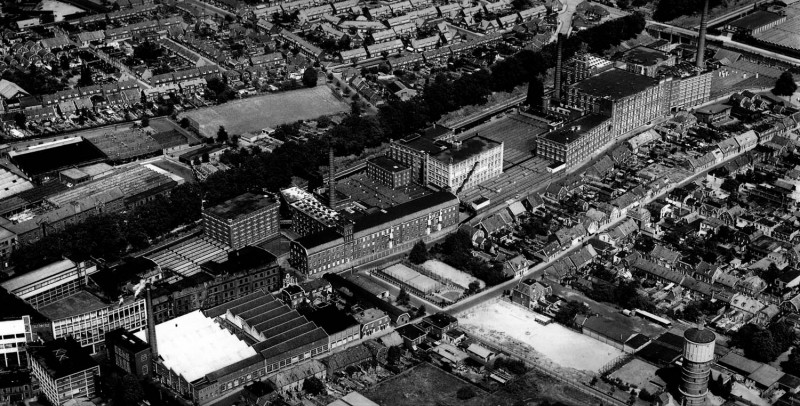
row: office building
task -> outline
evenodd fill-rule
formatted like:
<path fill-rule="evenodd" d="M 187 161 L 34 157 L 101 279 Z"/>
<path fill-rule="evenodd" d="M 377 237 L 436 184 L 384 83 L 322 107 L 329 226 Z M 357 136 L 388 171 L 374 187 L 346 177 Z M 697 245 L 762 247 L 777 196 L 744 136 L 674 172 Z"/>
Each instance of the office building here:
<path fill-rule="evenodd" d="M 0 288 L 0 327 L 0 368 L 28 367 L 27 353 L 26 349 L 28 344 L 39 339 L 39 334 L 49 328 L 49 321 L 27 303 Z"/>
<path fill-rule="evenodd" d="M 427 162 L 427 183 L 445 190 L 451 190 L 457 194 L 469 189 L 479 184 L 502 174 L 503 166 L 503 143 L 492 140 L 488 138 L 477 135 L 461 141 L 456 141 L 447 148 L 429 156 Z"/>
<path fill-rule="evenodd" d="M 307 275 L 314 275 L 337 271 L 395 253 L 409 250 L 414 243 L 450 231 L 458 225 L 458 198 L 450 192 L 438 192 L 364 216 L 353 222 L 342 221 L 338 227 L 329 229 L 297 239 L 291 243 L 289 260 L 293 267 Z"/>
<path fill-rule="evenodd" d="M 81 290 L 74 294 L 39 309 L 41 313 L 52 321 L 52 335 L 55 339 L 71 337 L 82 346 L 88 348 L 89 352 L 93 354 L 104 350 L 105 333 L 120 328 L 124 328 L 129 331 L 137 331 L 146 328 L 146 309 L 144 299 L 129 296 L 117 301 L 112 301 L 100 297 L 86 290 Z"/>
<path fill-rule="evenodd" d="M 211 238 L 235 249 L 267 240 L 279 234 L 279 226 L 278 201 L 271 197 L 257 195 L 252 193 L 246 193 L 213 207 L 204 209 L 203 214 L 203 225 L 205 233 Z"/>
<path fill-rule="evenodd" d="M 40 346 L 30 348 L 30 358 L 32 375 L 39 381 L 41 393 L 54 405 L 59 406 L 74 398 L 83 398 L 90 399 L 95 396 L 97 381 L 100 375 L 100 368 L 98 364 L 80 344 L 70 339 L 60 339 L 49 341 Z"/>
<path fill-rule="evenodd" d="M 376 182 L 394 189 L 400 188 L 406 186 L 411 183 L 411 168 L 386 156 L 381 156 L 367 160 L 367 176 Z"/>
<path fill-rule="evenodd" d="M 140 379 L 148 378 L 152 371 L 152 357 L 150 345 L 132 333 L 124 329 L 117 329 L 106 333 L 105 342 L 108 358 L 111 362 L 115 366 L 125 373 L 133 375 Z"/>

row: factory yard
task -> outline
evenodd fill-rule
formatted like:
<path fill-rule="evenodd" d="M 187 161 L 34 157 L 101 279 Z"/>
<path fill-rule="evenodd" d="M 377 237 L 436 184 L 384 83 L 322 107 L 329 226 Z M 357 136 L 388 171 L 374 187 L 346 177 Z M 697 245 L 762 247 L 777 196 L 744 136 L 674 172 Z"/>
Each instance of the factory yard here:
<path fill-rule="evenodd" d="M 478 135 L 482 135 L 496 141 L 504 143 L 504 167 L 520 163 L 531 157 L 532 151 L 535 147 L 535 142 L 536 136 L 545 132 L 548 130 L 547 125 L 520 114 L 515 114 L 490 122 L 482 126 L 469 130 L 457 137 L 462 140 Z"/>
<path fill-rule="evenodd" d="M 555 323 L 544 325 L 536 322 L 532 313 L 509 302 L 495 300 L 458 314 L 459 324 L 468 332 L 519 355 L 523 355 L 548 369 L 554 369 L 594 374 L 601 370 L 604 366 L 621 356 L 624 352 Z"/>
<path fill-rule="evenodd" d="M 248 98 L 219 105 L 187 112 L 183 117 L 188 117 L 191 122 L 196 123 L 200 134 L 206 137 L 215 137 L 220 126 L 224 126 L 229 134 L 240 134 L 248 132 L 257 132 L 266 127 L 275 128 L 282 124 L 292 123 L 301 120 L 315 119 L 321 116 L 339 113 L 349 110 L 349 106 L 335 97 L 330 88 L 326 86 L 317 87 Z"/>

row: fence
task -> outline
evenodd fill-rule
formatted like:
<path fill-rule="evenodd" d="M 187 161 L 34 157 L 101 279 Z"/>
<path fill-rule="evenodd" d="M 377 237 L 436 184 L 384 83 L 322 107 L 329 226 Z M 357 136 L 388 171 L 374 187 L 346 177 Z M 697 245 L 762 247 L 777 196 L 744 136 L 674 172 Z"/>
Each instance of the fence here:
<path fill-rule="evenodd" d="M 497 346 L 467 332 L 469 338 L 494 351 L 499 354 L 510 355 L 524 361 L 528 367 L 566 384 L 589 396 L 599 399 L 606 404 L 617 406 L 626 406 L 626 403 L 609 395 L 587 385 L 587 384 L 563 375 L 555 371 L 546 369 L 528 359 L 524 356 L 513 351 Z"/>

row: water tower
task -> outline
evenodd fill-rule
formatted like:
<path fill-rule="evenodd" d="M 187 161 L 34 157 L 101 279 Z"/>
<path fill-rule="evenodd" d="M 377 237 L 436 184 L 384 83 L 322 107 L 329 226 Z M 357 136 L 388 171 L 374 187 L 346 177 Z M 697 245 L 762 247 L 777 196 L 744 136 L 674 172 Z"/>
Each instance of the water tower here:
<path fill-rule="evenodd" d="M 702 322 L 697 327 L 688 329 L 684 334 L 684 358 L 681 373 L 680 391 L 681 395 L 681 405 L 690 406 L 700 406 L 705 404 L 710 377 L 711 365 L 714 360 L 715 341 L 716 337 L 715 333 L 705 328 Z"/>

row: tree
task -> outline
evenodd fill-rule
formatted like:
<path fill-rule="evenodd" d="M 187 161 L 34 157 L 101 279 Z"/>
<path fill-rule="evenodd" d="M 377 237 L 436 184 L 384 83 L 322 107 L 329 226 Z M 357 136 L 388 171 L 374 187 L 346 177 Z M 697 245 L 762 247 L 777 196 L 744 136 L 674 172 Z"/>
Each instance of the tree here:
<path fill-rule="evenodd" d="M 460 400 L 467 400 L 472 398 L 476 396 L 476 392 L 473 388 L 469 386 L 467 386 L 460 388 L 456 393 L 456 397 Z"/>
<path fill-rule="evenodd" d="M 149 117 L 145 116 L 144 115 L 141 119 L 141 126 L 144 127 L 148 127 L 150 123 L 150 121 Z"/>
<path fill-rule="evenodd" d="M 792 350 L 787 361 L 784 361 L 781 365 L 784 372 L 795 375 L 800 375 L 800 350 L 796 347 L 792 349 Z"/>
<path fill-rule="evenodd" d="M 302 78 L 302 82 L 304 86 L 309 87 L 314 87 L 317 85 L 318 75 L 317 70 L 312 67 L 308 67 L 304 72 Z"/>
<path fill-rule="evenodd" d="M 387 355 L 387 362 L 391 365 L 395 365 L 400 359 L 402 355 L 402 351 L 400 347 L 398 346 L 393 346 L 388 348 Z"/>
<path fill-rule="evenodd" d="M 87 64 L 83 64 L 81 67 L 81 74 L 78 83 L 81 86 L 90 86 L 94 84 L 91 70 Z"/>
<path fill-rule="evenodd" d="M 423 317 L 427 314 L 425 306 L 421 304 L 417 310 L 415 316 L 416 317 Z"/>
<path fill-rule="evenodd" d="M 792 75 L 789 71 L 784 71 L 776 81 L 774 89 L 772 89 L 772 93 L 779 96 L 791 96 L 796 92 L 798 87 Z"/>
<path fill-rule="evenodd" d="M 578 314 L 586 311 L 586 307 L 583 303 L 576 301 L 569 301 L 562 305 L 558 310 L 555 315 L 555 321 L 561 324 L 566 325 L 571 325 L 574 319 Z"/>
<path fill-rule="evenodd" d="M 427 261 L 428 259 L 428 252 L 424 242 L 420 239 L 413 247 L 409 254 L 409 260 L 411 263 L 419 265 Z"/>
<path fill-rule="evenodd" d="M 26 119 L 27 119 L 25 114 L 21 112 L 17 112 L 14 116 L 15 123 L 19 128 L 24 129 L 26 128 Z"/>
<path fill-rule="evenodd" d="M 401 288 L 397 296 L 397 303 L 401 304 L 402 305 L 406 305 L 408 304 L 410 300 L 410 296 L 406 290 L 405 291 L 405 287 L 401 287 Z"/>
<path fill-rule="evenodd" d="M 541 105 L 544 93 L 544 89 L 542 81 L 540 77 L 534 77 L 529 83 L 526 103 L 530 106 L 535 106 L 537 107 Z"/>
<path fill-rule="evenodd" d="M 314 376 L 310 376 L 305 379 L 302 387 L 304 391 L 314 396 L 316 396 L 327 393 L 325 385 L 320 379 Z"/>
<path fill-rule="evenodd" d="M 470 282 L 467 289 L 465 293 L 466 295 L 470 295 L 479 292 L 481 288 L 480 283 L 477 281 L 474 281 Z"/>
<path fill-rule="evenodd" d="M 220 126 L 217 133 L 217 142 L 222 143 L 227 142 L 229 137 L 229 136 L 224 126 Z"/>
<path fill-rule="evenodd" d="M 190 126 L 190 122 L 188 118 L 187 117 L 183 117 L 180 121 L 179 123 L 181 127 L 185 129 L 189 127 Z"/>

